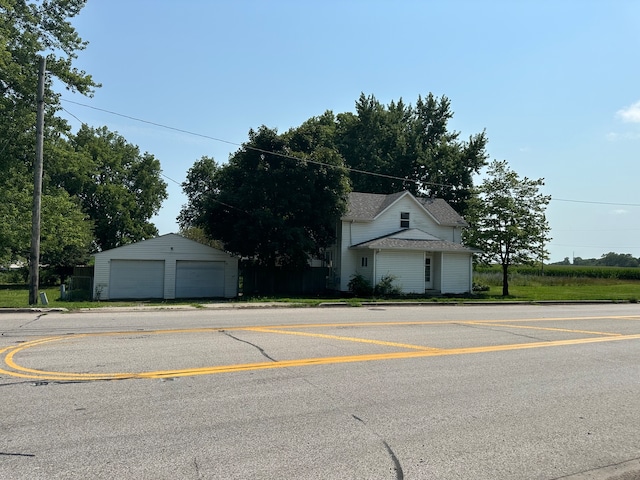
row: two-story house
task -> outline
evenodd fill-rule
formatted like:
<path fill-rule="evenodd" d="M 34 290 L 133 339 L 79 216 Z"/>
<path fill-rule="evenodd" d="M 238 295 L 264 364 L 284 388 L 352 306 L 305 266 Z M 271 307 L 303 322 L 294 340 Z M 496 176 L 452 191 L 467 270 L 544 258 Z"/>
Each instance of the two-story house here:
<path fill-rule="evenodd" d="M 352 192 L 349 197 L 348 209 L 338 225 L 336 246 L 329 252 L 333 288 L 342 291 L 348 291 L 348 283 L 354 275 L 360 274 L 374 286 L 386 275 L 395 277 L 394 284 L 405 293 L 425 294 L 430 292 L 444 294 L 459 294 L 472 292 L 472 257 L 474 250 L 462 245 L 462 229 L 469 225 L 444 199 L 432 198 L 418 198 L 406 191 L 388 195 Z"/>

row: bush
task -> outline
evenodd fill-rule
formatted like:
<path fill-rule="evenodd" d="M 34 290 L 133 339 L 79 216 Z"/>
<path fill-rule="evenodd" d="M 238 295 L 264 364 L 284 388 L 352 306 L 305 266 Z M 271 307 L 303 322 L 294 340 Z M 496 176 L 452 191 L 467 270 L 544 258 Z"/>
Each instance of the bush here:
<path fill-rule="evenodd" d="M 472 288 L 473 292 L 486 292 L 490 290 L 490 286 L 474 282 Z"/>
<path fill-rule="evenodd" d="M 354 295 L 358 297 L 365 297 L 370 296 L 373 292 L 370 282 L 366 279 L 360 274 L 354 274 L 351 278 L 348 284 L 348 288 L 350 292 Z"/>
<path fill-rule="evenodd" d="M 378 296 L 396 296 L 401 294 L 402 292 L 401 288 L 393 283 L 397 278 L 393 275 L 387 274 L 382 277 L 380 281 L 375 287 L 374 294 Z"/>

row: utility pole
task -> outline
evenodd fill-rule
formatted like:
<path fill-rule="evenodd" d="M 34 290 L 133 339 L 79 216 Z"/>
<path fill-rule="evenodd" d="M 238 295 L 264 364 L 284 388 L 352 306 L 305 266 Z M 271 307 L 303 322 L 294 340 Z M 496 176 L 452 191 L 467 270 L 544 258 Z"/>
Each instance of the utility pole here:
<path fill-rule="evenodd" d="M 36 136 L 36 142 L 34 168 L 34 185 L 32 219 L 32 228 L 30 258 L 29 291 L 29 305 L 35 305 L 38 301 L 40 250 L 41 210 L 43 165 L 43 148 L 44 126 L 44 101 L 46 58 L 40 56 L 39 63 L 37 101 Z"/>

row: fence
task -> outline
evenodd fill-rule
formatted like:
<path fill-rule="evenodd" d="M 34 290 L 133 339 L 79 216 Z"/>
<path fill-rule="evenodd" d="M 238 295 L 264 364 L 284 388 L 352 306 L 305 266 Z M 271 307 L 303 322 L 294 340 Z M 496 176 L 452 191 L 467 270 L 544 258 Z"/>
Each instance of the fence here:
<path fill-rule="evenodd" d="M 240 275 L 241 278 L 240 287 L 241 292 L 245 295 L 273 295 L 278 294 L 301 295 L 313 295 L 325 292 L 329 273 L 329 269 L 325 267 L 316 267 L 310 268 L 300 271 L 294 271 L 282 269 L 270 269 L 250 266 L 241 268 Z"/>

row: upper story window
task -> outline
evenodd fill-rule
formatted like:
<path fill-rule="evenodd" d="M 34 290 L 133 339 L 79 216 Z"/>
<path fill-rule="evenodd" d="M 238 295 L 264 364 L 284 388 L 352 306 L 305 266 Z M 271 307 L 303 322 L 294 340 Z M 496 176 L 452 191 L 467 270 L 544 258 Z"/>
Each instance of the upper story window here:
<path fill-rule="evenodd" d="M 400 228 L 409 228 L 410 226 L 410 213 L 408 212 L 401 212 Z"/>

